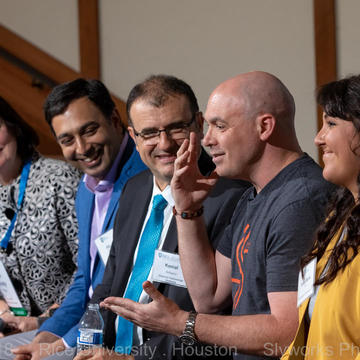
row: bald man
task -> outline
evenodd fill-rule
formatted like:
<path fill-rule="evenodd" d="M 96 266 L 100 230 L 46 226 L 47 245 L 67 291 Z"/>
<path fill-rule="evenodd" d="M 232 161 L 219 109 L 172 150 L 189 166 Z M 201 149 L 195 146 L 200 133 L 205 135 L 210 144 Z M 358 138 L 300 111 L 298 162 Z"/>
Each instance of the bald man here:
<path fill-rule="evenodd" d="M 141 305 L 121 299 L 108 298 L 103 305 L 139 324 L 178 336 L 189 342 L 195 340 L 235 349 L 234 359 L 260 359 L 280 356 L 293 339 L 297 326 L 297 284 L 300 258 L 311 245 L 314 233 L 324 214 L 324 208 L 333 187 L 322 178 L 321 169 L 308 155 L 302 152 L 297 139 L 294 125 L 295 105 L 292 95 L 280 80 L 270 74 L 262 72 L 250 72 L 228 80 L 218 86 L 210 96 L 205 114 L 208 130 L 203 142 L 210 150 L 217 175 L 250 181 L 253 185 L 242 197 L 215 253 L 209 243 L 201 214 L 204 200 L 216 180 L 216 175 L 209 178 L 202 177 L 196 165 L 197 153 L 196 137 L 192 135 L 189 141 L 184 142 L 178 153 L 171 185 L 175 203 L 181 265 L 186 283 L 198 315 L 182 311 L 156 291 L 150 283 L 144 283 L 145 290 L 154 300 L 151 304 Z M 223 308 L 233 301 L 233 316 L 207 315 Z"/>

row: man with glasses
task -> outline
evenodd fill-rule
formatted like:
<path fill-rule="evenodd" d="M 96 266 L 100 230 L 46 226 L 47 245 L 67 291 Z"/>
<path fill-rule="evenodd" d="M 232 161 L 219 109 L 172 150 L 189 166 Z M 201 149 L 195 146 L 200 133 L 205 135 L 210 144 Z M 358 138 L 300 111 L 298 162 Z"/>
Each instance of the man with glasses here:
<path fill-rule="evenodd" d="M 284 84 L 273 75 L 260 71 L 255 71 L 236 76 L 220 84 L 212 93 L 209 99 L 205 115 L 208 128 L 203 144 L 208 146 L 219 176 L 249 180 L 253 185 L 242 196 L 215 252 L 208 240 L 202 216 L 184 219 L 181 215 L 176 217 L 180 258 L 185 280 L 198 314 L 181 310 L 171 301 L 158 292 L 149 282 L 144 287 L 153 301 L 147 305 L 113 297 L 105 300 L 102 305 L 142 326 L 182 337 L 183 326 L 189 330 L 188 335 L 194 344 L 199 341 L 237 349 L 233 358 L 239 360 L 276 359 L 286 350 L 294 336 L 298 325 L 297 292 L 300 259 L 312 243 L 315 231 L 325 214 L 326 203 L 336 188 L 323 179 L 321 168 L 300 148 L 295 131 L 295 105 L 293 97 Z M 196 161 L 199 140 L 192 133 L 189 141 L 184 141 L 178 153 L 171 185 L 177 213 L 193 213 L 207 207 L 205 199 L 215 182 L 214 177 L 206 178 L 200 174 Z M 322 354 L 313 356 L 305 348 L 294 345 L 294 350 L 300 350 L 298 358 L 335 358 Z M 233 303 L 232 316 L 212 315 L 229 302 Z M 300 297 L 313 285 L 310 275 L 310 281 L 305 281 Z"/>
<path fill-rule="evenodd" d="M 161 132 L 165 132 L 168 138 L 172 138 L 174 140 L 182 140 L 188 137 L 190 131 L 189 128 L 194 121 L 197 114 L 196 112 L 192 118 L 189 122 L 180 122 L 172 124 L 167 127 L 163 129 L 146 129 L 138 133 L 133 127 L 134 136 L 140 136 L 143 140 L 143 144 L 152 146 L 158 144 L 160 140 L 160 136 Z"/>
<path fill-rule="evenodd" d="M 183 280 L 178 255 L 177 231 L 173 213 L 174 202 L 169 185 L 173 175 L 175 159 L 178 149 L 192 131 L 200 141 L 203 136 L 203 118 L 198 108 L 197 100 L 190 86 L 173 76 L 157 75 L 149 78 L 132 88 L 127 101 L 127 109 L 129 121 L 129 133 L 134 141 L 142 159 L 149 169 L 137 175 L 124 187 L 114 225 L 114 239 L 105 271 L 103 281 L 95 290 L 91 302 L 98 302 L 108 296 L 121 296 L 145 303 L 150 300 L 142 288 L 142 283 L 147 279 L 153 281 L 159 291 L 175 301 L 178 305 L 190 311 L 194 309 Z M 161 358 L 172 359 L 186 355 L 186 350 L 175 337 L 151 331 L 146 331 L 131 324 L 124 323 L 123 318 L 118 318 L 111 312 L 105 311 L 103 315 L 105 324 L 104 341 L 105 346 L 115 351 L 99 349 L 94 350 L 93 358 L 100 358 L 100 353 L 106 351 L 106 359 L 117 358 L 120 353 L 131 353 L 137 359 Z M 209 197 L 204 212 L 207 233 L 215 247 L 230 219 L 237 201 L 248 186 L 246 182 L 221 179 Z M 150 239 L 146 234 L 153 215 L 153 206 L 158 200 L 163 202 L 161 210 L 161 230 L 152 228 Z M 198 164 L 202 173 L 209 175 L 215 167 L 210 158 L 199 146 Z M 89 354 L 81 353 L 76 357 L 90 359 Z M 183 214 L 183 216 L 200 216 L 202 211 L 192 214 Z M 152 249 L 146 248 L 158 234 Z M 207 350 L 211 359 L 215 353 Z M 199 355 L 206 354 L 204 350 Z"/>

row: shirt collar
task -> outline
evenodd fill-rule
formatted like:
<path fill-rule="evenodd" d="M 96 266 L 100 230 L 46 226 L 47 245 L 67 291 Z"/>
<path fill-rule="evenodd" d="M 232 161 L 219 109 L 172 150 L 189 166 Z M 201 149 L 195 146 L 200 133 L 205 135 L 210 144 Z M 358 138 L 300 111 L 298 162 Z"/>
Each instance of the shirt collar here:
<path fill-rule="evenodd" d="M 172 196 L 171 189 L 170 185 L 167 185 L 165 189 L 162 192 L 156 184 L 155 176 L 153 176 L 153 184 L 152 199 L 153 199 L 155 195 L 161 194 L 170 206 L 173 207 L 175 204 L 175 202 Z"/>
<path fill-rule="evenodd" d="M 110 170 L 107 174 L 104 179 L 98 182 L 95 178 L 87 174 L 84 175 L 83 181 L 88 190 L 94 193 L 95 191 L 101 192 L 106 191 L 113 186 L 116 180 L 117 170 L 126 146 L 128 141 L 129 134 L 125 132 L 119 151 L 116 157 Z"/>

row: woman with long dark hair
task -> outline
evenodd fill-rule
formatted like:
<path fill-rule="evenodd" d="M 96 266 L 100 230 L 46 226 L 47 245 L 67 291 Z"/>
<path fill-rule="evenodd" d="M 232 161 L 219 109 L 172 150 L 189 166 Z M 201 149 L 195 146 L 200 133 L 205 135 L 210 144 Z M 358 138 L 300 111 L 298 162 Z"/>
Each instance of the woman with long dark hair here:
<path fill-rule="evenodd" d="M 360 359 L 360 256 L 359 252 L 360 242 L 360 206 L 359 202 L 360 174 L 360 76 L 354 76 L 326 84 L 318 92 L 317 100 L 323 111 L 323 125 L 314 142 L 322 149 L 324 166 L 323 175 L 325 179 L 341 187 L 329 207 L 327 217 L 318 230 L 316 240 L 311 250 L 302 260 L 302 272 L 311 275 L 311 266 L 316 269 L 314 278 L 310 285 L 312 294 L 301 303 L 299 310 L 299 327 L 295 339 L 282 359 Z M 304 292 L 300 285 L 298 290 L 300 294 Z"/>
<path fill-rule="evenodd" d="M 6 323 L 19 326 L 19 330 L 29 330 L 37 326 L 37 316 L 47 313 L 48 309 L 60 303 L 65 295 L 76 267 L 77 243 L 77 224 L 74 204 L 76 191 L 80 176 L 79 171 L 63 161 L 46 158 L 40 155 L 35 149 L 39 141 L 35 132 L 1 96 L 0 99 L 0 280 L 0 318 Z M 13 317 L 17 315 L 31 315 L 33 318 Z"/>

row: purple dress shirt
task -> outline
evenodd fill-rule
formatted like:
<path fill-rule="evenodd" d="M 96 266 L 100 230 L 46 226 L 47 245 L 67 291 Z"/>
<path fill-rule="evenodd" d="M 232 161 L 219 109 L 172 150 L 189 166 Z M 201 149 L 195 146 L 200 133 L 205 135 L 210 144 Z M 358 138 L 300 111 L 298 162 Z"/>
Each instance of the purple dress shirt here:
<path fill-rule="evenodd" d="M 83 180 L 88 190 L 95 194 L 95 201 L 93 214 L 91 227 L 90 250 L 91 263 L 90 276 L 92 276 L 97 250 L 95 239 L 102 234 L 102 230 L 108 207 L 110 202 L 114 184 L 116 180 L 117 170 L 122 156 L 128 140 L 128 132 L 124 136 L 124 137 L 117 156 L 110 170 L 103 180 L 98 181 L 94 178 L 86 174 L 85 175 Z M 89 297 L 91 298 L 93 291 L 92 285 L 89 289 Z"/>

